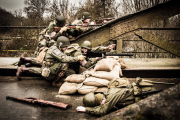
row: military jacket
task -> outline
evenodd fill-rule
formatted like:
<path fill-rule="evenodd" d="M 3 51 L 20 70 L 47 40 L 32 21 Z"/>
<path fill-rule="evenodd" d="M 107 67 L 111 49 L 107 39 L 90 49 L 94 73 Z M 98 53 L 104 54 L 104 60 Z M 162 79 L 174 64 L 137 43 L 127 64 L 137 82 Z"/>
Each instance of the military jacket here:
<path fill-rule="evenodd" d="M 78 60 L 78 58 L 77 57 L 73 57 L 69 56 L 66 55 L 55 46 L 51 46 L 48 50 L 45 56 L 45 60 L 49 59 L 51 62 L 77 62 Z"/>
<path fill-rule="evenodd" d="M 66 55 L 69 56 L 76 57 L 80 55 L 82 55 L 81 49 L 79 45 L 75 43 L 73 44 L 72 44 L 69 46 L 68 47 L 65 52 Z M 76 74 L 80 73 L 79 72 L 80 62 L 78 61 L 79 62 L 69 63 L 69 68 L 75 71 Z"/>
<path fill-rule="evenodd" d="M 116 104 L 117 102 L 122 100 L 123 98 L 129 91 L 126 91 L 126 88 L 110 88 L 107 93 L 106 95 L 106 99 L 105 104 L 94 107 L 86 107 L 86 113 L 97 115 L 103 116 L 104 115 L 109 112 L 109 111 L 113 109 L 113 108 Z"/>

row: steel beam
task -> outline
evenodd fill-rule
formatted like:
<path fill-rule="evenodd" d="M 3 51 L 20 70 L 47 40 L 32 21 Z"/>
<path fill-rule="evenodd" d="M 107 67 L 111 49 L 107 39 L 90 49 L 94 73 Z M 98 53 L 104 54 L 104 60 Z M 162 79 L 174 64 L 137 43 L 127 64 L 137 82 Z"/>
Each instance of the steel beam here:
<path fill-rule="evenodd" d="M 153 34 L 143 31 L 145 32 L 141 31 L 140 32 L 136 32 L 135 36 L 136 35 L 140 37 L 140 38 L 157 46 L 160 48 L 162 48 L 162 49 L 171 53 L 175 55 L 180 57 L 180 47 L 174 44 L 169 42 L 170 41 L 165 40 L 162 38 L 155 36 Z"/>
<path fill-rule="evenodd" d="M 113 20 L 105 25 L 85 34 L 80 36 L 77 40 L 73 41 L 74 42 L 81 44 L 83 42 L 81 41 L 87 40 L 91 41 L 93 46 L 97 46 L 100 44 L 101 44 L 106 41 L 116 39 L 116 37 L 120 36 L 138 29 L 138 28 L 142 28 L 145 26 L 158 21 L 169 18 L 170 17 L 176 15 L 180 13 L 180 1 L 178 0 L 171 0 L 171 1 L 161 4 L 158 5 L 154 7 L 138 12 L 134 14 L 129 14 L 131 15 L 126 16 Z"/>

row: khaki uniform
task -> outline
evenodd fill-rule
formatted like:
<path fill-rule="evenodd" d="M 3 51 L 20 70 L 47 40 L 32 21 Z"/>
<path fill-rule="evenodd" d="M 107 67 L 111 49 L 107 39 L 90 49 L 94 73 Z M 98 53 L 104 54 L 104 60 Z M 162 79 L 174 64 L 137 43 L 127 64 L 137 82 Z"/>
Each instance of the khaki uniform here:
<path fill-rule="evenodd" d="M 45 79 L 50 80 L 54 80 L 56 78 L 63 68 L 65 63 L 77 62 L 78 60 L 78 58 L 76 57 L 67 56 L 55 46 L 51 46 L 48 50 L 46 54 L 44 59 L 43 66 L 40 68 L 30 68 L 29 71 L 30 73 L 41 74 L 42 70 L 45 68 L 49 68 L 50 72 L 49 76 L 47 77 L 45 77 Z"/>
<path fill-rule="evenodd" d="M 106 100 L 104 105 L 100 105 L 95 107 L 86 107 L 86 113 L 89 113 L 90 114 L 103 116 L 104 115 L 117 106 L 118 108 L 123 107 L 125 106 L 133 103 L 136 102 L 135 99 L 137 97 L 134 97 L 134 92 L 133 87 L 130 87 L 128 91 L 126 91 L 126 88 L 112 88 L 108 89 L 107 93 L 105 93 L 105 96 Z M 154 90 L 154 87 L 145 87 L 143 88 L 147 88 L 143 90 L 146 91 Z"/>
<path fill-rule="evenodd" d="M 65 53 L 67 56 L 78 57 L 76 56 L 82 55 L 81 49 L 79 45 L 77 44 L 70 44 L 72 45 L 68 46 L 67 51 L 66 49 Z M 74 74 L 79 74 L 80 62 L 78 61 L 79 62 L 69 63 L 69 65 L 68 70 L 65 72 L 65 76 L 68 76 Z"/>

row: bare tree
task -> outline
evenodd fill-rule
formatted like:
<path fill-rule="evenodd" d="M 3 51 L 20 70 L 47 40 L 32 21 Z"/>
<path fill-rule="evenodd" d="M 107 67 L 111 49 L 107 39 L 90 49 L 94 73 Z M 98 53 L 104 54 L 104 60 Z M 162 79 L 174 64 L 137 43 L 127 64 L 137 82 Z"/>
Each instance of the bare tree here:
<path fill-rule="evenodd" d="M 24 2 L 26 6 L 24 9 L 24 10 L 27 14 L 28 19 L 30 19 L 31 25 L 40 25 L 42 20 L 43 20 L 43 15 L 49 4 L 48 5 L 49 1 L 50 0 L 25 0 L 25 2 Z"/>

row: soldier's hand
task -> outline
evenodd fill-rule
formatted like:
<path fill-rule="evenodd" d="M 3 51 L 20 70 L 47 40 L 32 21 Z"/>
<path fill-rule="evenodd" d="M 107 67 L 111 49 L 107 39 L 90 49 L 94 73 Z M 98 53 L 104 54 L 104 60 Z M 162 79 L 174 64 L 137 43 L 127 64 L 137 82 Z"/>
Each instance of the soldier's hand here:
<path fill-rule="evenodd" d="M 80 55 L 78 56 L 77 56 L 79 61 L 84 61 L 86 57 L 87 56 Z"/>
<path fill-rule="evenodd" d="M 114 48 L 116 45 L 117 44 L 113 44 L 111 46 L 110 44 L 107 48 L 108 50 L 109 48 L 109 50 Z"/>
<path fill-rule="evenodd" d="M 85 112 L 86 110 L 86 108 L 82 106 L 78 106 L 76 109 L 77 112 Z"/>
<path fill-rule="evenodd" d="M 76 26 L 76 30 L 79 30 L 80 28 L 80 26 Z"/>
<path fill-rule="evenodd" d="M 66 31 L 67 31 L 68 27 L 65 27 L 65 26 L 61 28 L 60 33 L 62 33 Z"/>

